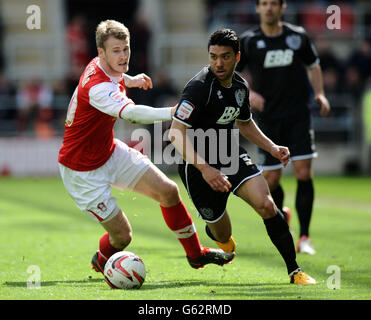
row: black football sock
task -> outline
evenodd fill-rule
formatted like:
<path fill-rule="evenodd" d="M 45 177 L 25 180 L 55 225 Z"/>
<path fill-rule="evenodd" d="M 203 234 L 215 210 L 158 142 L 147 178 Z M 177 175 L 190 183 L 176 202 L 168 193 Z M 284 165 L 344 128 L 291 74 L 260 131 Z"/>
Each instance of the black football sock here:
<path fill-rule="evenodd" d="M 314 199 L 314 189 L 312 179 L 307 180 L 298 180 L 297 186 L 296 201 L 296 208 L 298 215 L 300 226 L 300 236 L 309 236 L 309 227 L 311 218 Z"/>
<path fill-rule="evenodd" d="M 276 189 L 270 190 L 270 192 L 275 203 L 279 210 L 280 209 L 282 211 L 283 204 L 284 198 L 284 192 L 280 184 L 275 188 Z"/>
<path fill-rule="evenodd" d="M 285 261 L 288 273 L 289 274 L 299 268 L 296 261 L 296 255 L 294 243 L 290 232 L 288 226 L 283 217 L 281 212 L 271 218 L 263 219 L 265 225 L 269 236 L 273 244 L 274 244 Z"/>

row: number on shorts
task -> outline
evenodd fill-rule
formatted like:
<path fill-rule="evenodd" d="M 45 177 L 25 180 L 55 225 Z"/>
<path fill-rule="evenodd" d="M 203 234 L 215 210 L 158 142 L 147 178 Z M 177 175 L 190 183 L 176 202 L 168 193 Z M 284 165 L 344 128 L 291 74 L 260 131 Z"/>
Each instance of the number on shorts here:
<path fill-rule="evenodd" d="M 247 153 L 242 153 L 244 154 L 240 154 L 239 157 L 244 161 L 247 166 L 252 164 L 251 158 L 249 157 Z"/>

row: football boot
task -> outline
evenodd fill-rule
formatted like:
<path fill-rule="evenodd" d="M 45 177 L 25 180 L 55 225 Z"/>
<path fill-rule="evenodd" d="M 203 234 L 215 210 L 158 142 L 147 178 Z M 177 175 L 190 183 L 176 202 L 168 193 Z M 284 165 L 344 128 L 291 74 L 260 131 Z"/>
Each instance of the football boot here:
<path fill-rule="evenodd" d="M 235 255 L 235 253 L 227 253 L 219 249 L 217 249 L 205 247 L 201 249 L 201 254 L 198 258 L 194 259 L 192 259 L 187 256 L 188 261 L 192 268 L 199 269 L 199 268 L 203 268 L 206 264 L 211 264 L 209 263 L 216 264 L 222 266 L 229 263 L 234 259 Z"/>
<path fill-rule="evenodd" d="M 93 256 L 91 262 L 92 268 L 97 272 L 102 272 L 100 273 L 104 274 L 104 269 L 105 265 L 102 265 L 99 261 L 98 254 L 98 250 Z"/>
<path fill-rule="evenodd" d="M 316 252 L 313 246 L 311 239 L 307 236 L 303 235 L 304 236 L 301 236 L 297 244 L 297 252 L 300 253 L 304 253 L 312 255 L 314 255 Z"/>
<path fill-rule="evenodd" d="M 311 277 L 305 273 L 299 268 L 289 275 L 290 277 L 290 283 L 293 284 L 309 285 L 313 285 L 317 284 L 316 280 Z"/>

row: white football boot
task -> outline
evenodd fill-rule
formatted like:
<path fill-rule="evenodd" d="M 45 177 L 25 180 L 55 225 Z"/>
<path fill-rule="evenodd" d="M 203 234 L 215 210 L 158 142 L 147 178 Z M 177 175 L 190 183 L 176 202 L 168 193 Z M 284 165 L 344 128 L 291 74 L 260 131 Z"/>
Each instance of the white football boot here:
<path fill-rule="evenodd" d="M 305 236 L 301 236 L 298 242 L 297 247 L 297 252 L 299 253 L 303 253 L 312 255 L 316 254 L 316 252 L 313 246 L 311 239 L 307 236 L 303 235 Z"/>

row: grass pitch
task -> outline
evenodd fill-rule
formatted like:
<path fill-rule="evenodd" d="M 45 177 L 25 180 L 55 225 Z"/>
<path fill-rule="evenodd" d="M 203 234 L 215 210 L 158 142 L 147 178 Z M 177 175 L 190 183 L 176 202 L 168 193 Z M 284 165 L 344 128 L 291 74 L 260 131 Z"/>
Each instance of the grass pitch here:
<path fill-rule="evenodd" d="M 371 178 L 333 177 L 315 177 L 316 198 L 311 227 L 311 234 L 317 252 L 316 256 L 298 255 L 297 259 L 300 266 L 320 283 L 315 286 L 290 286 L 284 262 L 268 238 L 264 225 L 256 213 L 240 199 L 231 195 L 228 207 L 232 220 L 234 237 L 238 245 L 237 256 L 232 264 L 221 267 L 210 265 L 200 270 L 191 269 L 186 261 L 183 250 L 173 234 L 165 225 L 158 205 L 152 200 L 131 192 L 113 191 L 120 206 L 130 219 L 134 231 L 133 241 L 126 250 L 133 251 L 143 259 L 147 270 L 146 280 L 140 290 L 111 290 L 101 275 L 90 269 L 90 259 L 97 249 L 99 239 L 104 231 L 100 226 L 76 208 L 66 192 L 60 178 L 32 178 L 28 179 L 0 178 L 0 300 L 93 300 L 176 300 L 313 300 L 370 300 L 371 240 Z M 196 212 L 178 177 L 171 177 L 178 183 L 183 199 L 192 215 L 203 246 L 214 246 L 213 242 L 205 235 L 203 221 L 196 217 Z M 296 184 L 292 177 L 285 176 L 282 183 L 286 192 L 286 204 L 293 209 Z M 296 243 L 299 230 L 297 216 L 294 209 L 291 226 Z M 37 290 L 37 274 L 40 270 L 40 285 Z M 340 271 L 337 278 L 341 282 L 335 282 L 335 269 Z"/>

